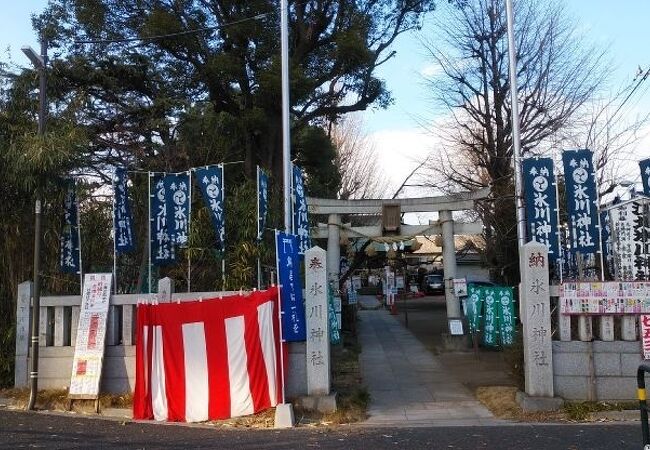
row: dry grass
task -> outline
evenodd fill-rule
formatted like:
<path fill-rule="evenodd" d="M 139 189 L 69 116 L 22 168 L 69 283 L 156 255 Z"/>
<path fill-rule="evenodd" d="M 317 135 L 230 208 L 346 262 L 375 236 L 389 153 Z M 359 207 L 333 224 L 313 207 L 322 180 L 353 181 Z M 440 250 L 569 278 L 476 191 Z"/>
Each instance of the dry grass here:
<path fill-rule="evenodd" d="M 59 389 L 57 390 L 41 390 L 38 394 L 36 404 L 36 409 L 59 411 L 67 411 L 69 402 L 67 389 Z M 132 406 L 132 393 L 120 394 L 100 394 L 100 409 L 113 408 L 126 408 L 130 409 Z M 11 400 L 14 408 L 25 408 L 29 399 L 29 389 L 6 389 L 0 391 L 0 395 Z M 94 400 L 74 400 L 72 411 L 79 412 L 94 412 Z"/>
<path fill-rule="evenodd" d="M 584 422 L 603 421 L 602 417 L 597 419 L 592 413 L 607 411 L 622 411 L 628 409 L 636 409 L 635 403 L 631 402 L 624 403 L 604 402 L 567 402 L 560 411 L 544 412 L 524 412 L 515 400 L 517 388 L 512 386 L 492 386 L 488 387 L 479 387 L 476 391 L 476 398 L 497 417 L 503 419 L 524 422 Z"/>

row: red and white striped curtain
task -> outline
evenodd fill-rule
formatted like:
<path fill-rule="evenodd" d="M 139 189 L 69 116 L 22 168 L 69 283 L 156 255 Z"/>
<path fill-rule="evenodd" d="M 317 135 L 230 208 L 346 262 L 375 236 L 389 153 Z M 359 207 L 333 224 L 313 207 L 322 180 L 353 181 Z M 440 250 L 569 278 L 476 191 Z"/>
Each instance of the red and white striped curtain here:
<path fill-rule="evenodd" d="M 136 380 L 133 404 L 133 414 L 135 419 L 153 419 L 161 421 L 178 421 L 195 422 L 249 415 L 274 406 L 282 400 L 282 388 L 280 366 L 280 350 L 277 287 L 243 296 L 238 295 L 199 301 L 137 306 L 136 355 Z"/>

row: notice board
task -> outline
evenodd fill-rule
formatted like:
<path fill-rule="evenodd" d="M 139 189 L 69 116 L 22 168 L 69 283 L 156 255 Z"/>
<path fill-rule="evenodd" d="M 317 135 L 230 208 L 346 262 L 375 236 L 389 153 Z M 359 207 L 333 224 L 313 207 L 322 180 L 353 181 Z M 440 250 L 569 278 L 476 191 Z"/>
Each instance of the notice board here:
<path fill-rule="evenodd" d="M 82 299 L 77 332 L 69 393 L 70 399 L 96 399 L 99 394 L 99 387 L 101 378 L 110 296 L 112 274 L 108 273 L 85 274 L 82 292 Z"/>

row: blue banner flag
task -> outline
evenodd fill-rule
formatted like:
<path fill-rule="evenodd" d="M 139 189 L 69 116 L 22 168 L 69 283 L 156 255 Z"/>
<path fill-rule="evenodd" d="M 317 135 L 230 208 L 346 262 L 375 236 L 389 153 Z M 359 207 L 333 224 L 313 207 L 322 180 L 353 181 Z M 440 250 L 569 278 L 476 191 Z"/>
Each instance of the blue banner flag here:
<path fill-rule="evenodd" d="M 74 179 L 66 180 L 66 191 L 64 199 L 63 226 L 60 238 L 60 270 L 65 273 L 79 273 L 80 269 L 80 251 L 78 215 L 78 207 L 76 195 L 76 183 Z"/>
<path fill-rule="evenodd" d="M 281 288 L 281 303 L 282 325 L 283 340 L 291 342 L 294 341 L 304 341 L 306 338 L 306 325 L 305 312 L 302 294 L 302 286 L 300 272 L 300 257 L 298 253 L 298 241 L 296 236 L 280 232 L 276 232 L 276 259 L 279 281 Z"/>
<path fill-rule="evenodd" d="M 113 179 L 114 196 L 113 213 L 113 225 L 115 245 L 115 251 L 119 254 L 129 252 L 134 250 L 135 246 L 133 226 L 133 222 L 128 195 L 127 184 L 127 171 L 118 167 L 115 171 Z"/>
<path fill-rule="evenodd" d="M 188 243 L 188 226 L 190 219 L 190 213 L 191 209 L 190 202 L 190 176 L 188 171 L 183 173 L 165 175 L 164 180 L 165 198 L 168 230 L 170 238 L 175 245 L 179 247 L 185 247 Z"/>
<path fill-rule="evenodd" d="M 649 196 L 650 198 L 650 158 L 639 162 L 644 195 Z"/>
<path fill-rule="evenodd" d="M 528 241 L 534 240 L 547 246 L 550 260 L 557 262 L 560 258 L 558 216 L 558 209 L 553 160 L 549 158 L 528 158 L 523 160 L 522 167 L 524 182 L 527 229 Z"/>
<path fill-rule="evenodd" d="M 221 250 L 225 251 L 225 213 L 224 180 L 224 176 L 223 165 L 220 164 L 196 169 L 195 172 L 205 204 L 210 211 L 213 224 L 221 246 Z"/>
<path fill-rule="evenodd" d="M 563 160 L 565 179 L 568 219 L 570 230 L 571 251 L 585 254 L 596 254 L 599 249 L 599 234 L 598 225 L 599 221 L 595 172 L 592 161 L 593 151 L 585 150 L 572 150 L 563 152 Z"/>
<path fill-rule="evenodd" d="M 298 251 L 300 255 L 304 255 L 304 252 L 311 247 L 306 197 L 303 179 L 303 172 L 301 168 L 293 165 L 293 210 L 294 232 L 297 236 L 299 247 Z"/>
<path fill-rule="evenodd" d="M 257 170 L 257 185 L 258 207 L 257 211 L 258 215 L 257 226 L 258 224 L 257 233 L 257 240 L 261 241 L 263 237 L 264 229 L 266 225 L 266 219 L 268 208 L 268 176 L 258 165 Z"/>
<path fill-rule="evenodd" d="M 156 266 L 162 266 L 175 262 L 175 250 L 173 242 L 169 233 L 168 220 L 168 212 L 166 204 L 166 193 L 165 189 L 164 176 L 156 174 L 150 180 L 153 184 L 150 199 L 150 255 L 152 264 Z"/>

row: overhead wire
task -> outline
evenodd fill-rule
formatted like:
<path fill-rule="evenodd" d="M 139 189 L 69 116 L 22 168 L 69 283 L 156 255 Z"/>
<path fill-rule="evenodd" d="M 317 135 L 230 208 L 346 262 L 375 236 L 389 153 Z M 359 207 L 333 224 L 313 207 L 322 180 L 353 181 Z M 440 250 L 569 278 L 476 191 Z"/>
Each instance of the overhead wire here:
<path fill-rule="evenodd" d="M 188 35 L 212 31 L 240 24 L 247 22 L 261 19 L 269 15 L 271 13 L 267 12 L 235 21 L 213 26 L 187 30 L 171 33 L 149 36 L 111 39 L 97 39 L 79 40 L 72 42 L 77 45 L 90 44 L 104 44 L 130 42 L 141 41 L 149 41 L 165 39 L 175 37 Z"/>

